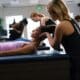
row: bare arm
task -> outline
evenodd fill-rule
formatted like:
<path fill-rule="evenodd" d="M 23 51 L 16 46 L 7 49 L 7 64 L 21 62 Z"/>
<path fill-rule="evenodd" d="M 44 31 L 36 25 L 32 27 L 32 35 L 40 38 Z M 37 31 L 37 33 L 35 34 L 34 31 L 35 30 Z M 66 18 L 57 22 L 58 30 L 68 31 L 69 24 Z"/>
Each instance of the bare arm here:
<path fill-rule="evenodd" d="M 60 43 L 62 39 L 63 33 L 61 29 L 61 28 L 60 24 L 57 28 L 56 26 L 54 37 L 53 37 L 48 33 L 46 33 L 48 39 L 50 44 L 53 48 L 57 48 L 55 47 L 58 46 Z"/>
<path fill-rule="evenodd" d="M 46 17 L 43 17 L 42 19 L 41 17 L 40 26 L 45 26 L 46 24 L 45 25 L 46 21 L 50 18 Z"/>

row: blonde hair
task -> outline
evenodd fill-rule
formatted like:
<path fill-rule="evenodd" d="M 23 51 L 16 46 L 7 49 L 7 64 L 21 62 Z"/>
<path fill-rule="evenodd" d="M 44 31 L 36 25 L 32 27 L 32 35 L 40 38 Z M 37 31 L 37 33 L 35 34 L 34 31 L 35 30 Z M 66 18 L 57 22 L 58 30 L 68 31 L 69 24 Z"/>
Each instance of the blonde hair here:
<path fill-rule="evenodd" d="M 68 10 L 66 6 L 65 5 L 62 0 L 54 0 L 50 2 L 48 6 L 49 12 L 50 13 L 54 13 L 52 14 L 56 13 L 56 14 L 60 20 L 62 20 L 68 18 L 69 18 Z"/>
<path fill-rule="evenodd" d="M 39 16 L 40 17 L 44 17 L 44 15 L 36 12 L 32 12 L 30 17 L 32 18 L 33 17 Z"/>

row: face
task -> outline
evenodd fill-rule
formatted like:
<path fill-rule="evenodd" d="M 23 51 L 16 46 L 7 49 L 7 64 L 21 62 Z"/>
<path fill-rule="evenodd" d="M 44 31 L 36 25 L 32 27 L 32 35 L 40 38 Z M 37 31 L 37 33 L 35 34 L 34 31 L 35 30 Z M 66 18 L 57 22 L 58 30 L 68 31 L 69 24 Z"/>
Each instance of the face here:
<path fill-rule="evenodd" d="M 56 21 L 58 18 L 58 17 L 55 12 L 50 12 L 52 13 L 49 12 L 50 15 L 52 19 Z"/>
<path fill-rule="evenodd" d="M 58 18 L 57 14 L 56 13 L 52 8 L 52 6 L 50 6 L 50 3 L 47 7 L 47 9 L 50 15 L 53 20 L 57 20 Z"/>
<path fill-rule="evenodd" d="M 40 17 L 38 16 L 34 16 L 36 17 L 32 17 L 32 20 L 36 22 L 39 21 L 40 21 Z"/>
<path fill-rule="evenodd" d="M 56 21 L 58 18 L 57 14 L 55 14 L 57 13 L 53 11 L 49 11 L 49 13 L 52 19 Z"/>

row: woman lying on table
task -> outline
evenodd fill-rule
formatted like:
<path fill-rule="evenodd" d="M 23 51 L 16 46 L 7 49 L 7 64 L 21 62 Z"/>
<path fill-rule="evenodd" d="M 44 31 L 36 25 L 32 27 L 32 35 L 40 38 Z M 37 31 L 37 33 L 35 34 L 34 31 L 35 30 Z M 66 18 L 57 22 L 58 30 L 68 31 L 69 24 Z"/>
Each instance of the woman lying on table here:
<path fill-rule="evenodd" d="M 22 42 L 18 41 L 6 42 L 1 42 L 0 45 L 0 56 L 10 55 L 21 54 L 25 54 L 32 53 L 37 50 L 38 47 L 43 37 L 41 39 L 40 37 L 41 33 L 40 29 L 37 29 L 32 32 L 32 36 L 33 40 L 30 42 Z"/>

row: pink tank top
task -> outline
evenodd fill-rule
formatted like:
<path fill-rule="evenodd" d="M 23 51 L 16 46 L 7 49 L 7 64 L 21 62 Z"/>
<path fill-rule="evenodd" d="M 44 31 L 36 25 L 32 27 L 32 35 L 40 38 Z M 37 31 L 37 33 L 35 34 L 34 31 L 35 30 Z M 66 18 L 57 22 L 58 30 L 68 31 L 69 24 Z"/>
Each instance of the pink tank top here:
<path fill-rule="evenodd" d="M 23 41 L 13 41 L 11 42 L 1 42 L 0 45 L 0 51 L 2 51 L 13 50 L 17 48 L 21 47 L 25 44 L 27 43 Z"/>

